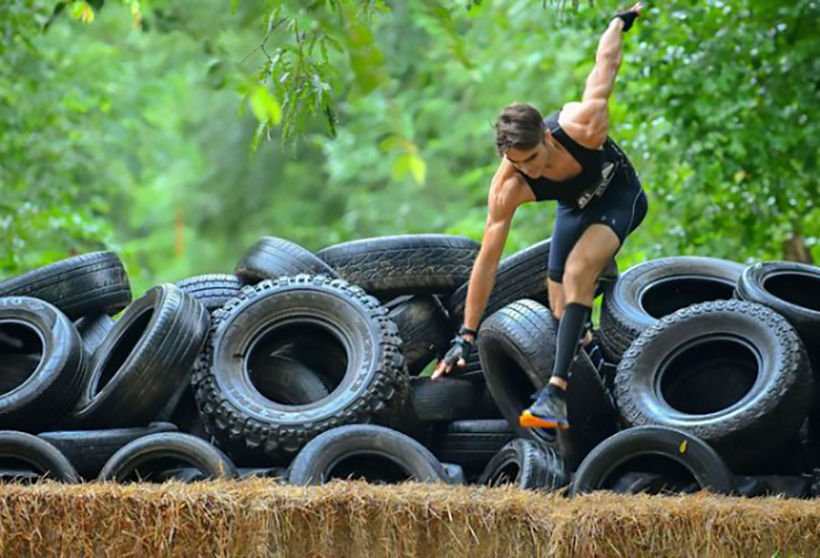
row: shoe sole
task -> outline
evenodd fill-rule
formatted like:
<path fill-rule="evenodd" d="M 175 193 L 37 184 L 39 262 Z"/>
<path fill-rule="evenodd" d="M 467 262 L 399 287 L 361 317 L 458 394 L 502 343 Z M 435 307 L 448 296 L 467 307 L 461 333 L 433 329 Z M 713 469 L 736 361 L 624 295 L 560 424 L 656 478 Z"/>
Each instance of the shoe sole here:
<path fill-rule="evenodd" d="M 569 425 L 564 421 L 558 421 L 554 419 L 549 419 L 538 417 L 525 410 L 519 417 L 519 426 L 526 428 L 539 428 L 554 429 L 569 430 Z"/>

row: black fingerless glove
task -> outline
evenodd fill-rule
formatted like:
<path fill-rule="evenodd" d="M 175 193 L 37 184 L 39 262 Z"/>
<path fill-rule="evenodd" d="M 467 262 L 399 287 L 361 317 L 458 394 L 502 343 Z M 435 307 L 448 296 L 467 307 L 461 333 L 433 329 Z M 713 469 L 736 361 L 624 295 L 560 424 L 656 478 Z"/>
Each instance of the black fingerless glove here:
<path fill-rule="evenodd" d="M 632 27 L 634 20 L 638 17 L 638 13 L 634 11 L 626 11 L 628 12 L 618 13 L 613 17 L 620 18 L 624 21 L 623 32 L 626 32 Z"/>
<path fill-rule="evenodd" d="M 455 365 L 461 357 L 466 360 L 470 353 L 473 347 L 473 343 L 465 339 L 458 333 L 451 341 L 451 345 L 449 349 L 442 359 L 447 365 Z"/>

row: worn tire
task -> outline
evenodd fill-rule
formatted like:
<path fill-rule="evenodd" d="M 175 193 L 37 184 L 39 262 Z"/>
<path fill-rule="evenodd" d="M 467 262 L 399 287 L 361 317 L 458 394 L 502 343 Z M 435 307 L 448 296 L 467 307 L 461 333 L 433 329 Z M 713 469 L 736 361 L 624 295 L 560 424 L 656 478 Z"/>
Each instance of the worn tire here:
<path fill-rule="evenodd" d="M 736 296 L 740 299 L 761 304 L 772 309 L 784 317 L 797 331 L 805 345 L 816 359 L 816 365 L 820 365 L 820 268 L 795 262 L 767 262 L 752 265 L 745 268 L 737 283 Z M 815 372 L 820 374 L 820 369 Z"/>
<path fill-rule="evenodd" d="M 176 427 L 170 423 L 155 422 L 146 427 L 94 430 L 53 431 L 40 433 L 39 437 L 56 447 L 72 464 L 79 475 L 88 480 L 96 478 L 102 468 L 115 452 L 125 445 L 138 438 L 151 434 L 176 431 Z"/>
<path fill-rule="evenodd" d="M 242 257 L 235 270 L 235 274 L 246 284 L 253 284 L 266 279 L 276 279 L 283 276 L 291 276 L 301 274 L 322 274 L 332 277 L 338 277 L 335 271 L 321 259 L 308 250 L 297 244 L 285 239 L 269 236 L 265 236 L 254 244 Z"/>
<path fill-rule="evenodd" d="M 21 297 L 0 297 L 0 361 L 6 372 L 1 383 L 4 389 L 0 396 L 0 428 L 20 430 L 35 432 L 56 423 L 68 412 L 79 397 L 86 371 L 81 339 L 76 329 L 68 318 L 50 303 L 35 298 Z"/>
<path fill-rule="evenodd" d="M 454 332 L 450 326 L 445 310 L 436 297 L 422 295 L 416 296 L 408 295 L 388 301 L 385 306 L 388 310 L 388 317 L 397 325 L 403 344 L 403 352 L 408 371 L 411 376 L 418 375 L 437 355 L 445 350 Z"/>
<path fill-rule="evenodd" d="M 519 427 L 519 414 L 532 403 L 531 396 L 547 382 L 553 369 L 555 353 L 555 333 L 552 316 L 546 307 L 533 300 L 523 299 L 506 306 L 486 319 L 479 330 L 481 366 L 489 389 L 500 411 L 518 437 L 531 438 L 555 448 L 557 441 L 554 430 L 525 428 Z"/>
<path fill-rule="evenodd" d="M 511 255 L 500 262 L 492 290 L 486 305 L 482 318 L 488 317 L 505 306 L 517 300 L 527 298 L 548 305 L 547 282 L 547 268 L 551 239 L 547 239 Z M 453 326 L 457 328 L 462 325 L 469 281 L 465 281 L 450 297 L 447 303 L 447 308 Z"/>
<path fill-rule="evenodd" d="M 154 420 L 169 398 L 189 379 L 193 364 L 205 340 L 209 321 L 207 311 L 197 300 L 170 284 L 161 284 L 153 288 L 128 307 L 105 340 L 94 353 L 82 394 L 72 413 L 72 418 L 78 425 L 88 428 L 142 426 Z"/>
<path fill-rule="evenodd" d="M 365 478 L 389 483 L 410 480 L 417 482 L 448 482 L 448 477 L 441 464 L 424 446 L 407 436 L 391 429 L 375 425 L 356 424 L 343 426 L 329 430 L 317 436 L 304 447 L 290 465 L 288 473 L 288 482 L 297 485 L 312 485 L 323 484 L 332 478 L 346 478 L 345 474 L 370 473 Z M 378 471 L 371 469 L 374 460 L 380 466 Z M 359 457 L 360 462 L 348 463 L 344 461 Z"/>
<path fill-rule="evenodd" d="M 551 491 L 566 486 L 569 482 L 569 476 L 563 461 L 558 454 L 551 449 L 532 440 L 519 438 L 508 443 L 491 459 L 477 483 L 492 486 L 511 484 L 523 489 L 546 491 Z"/>
<path fill-rule="evenodd" d="M 180 433 L 158 433 L 138 438 L 119 449 L 106 463 L 99 473 L 98 480 L 122 482 L 127 481 L 136 473 L 140 480 L 147 479 L 160 472 L 170 460 L 175 460 L 194 467 L 203 473 L 203 477 L 207 479 L 225 478 L 230 479 L 239 476 L 232 461 L 217 448 L 211 444 L 191 435 Z M 160 468 L 154 470 L 150 468 L 152 462 Z M 144 472 L 140 475 L 141 467 Z"/>
<path fill-rule="evenodd" d="M 579 350 L 569 372 L 567 389 L 565 395 L 570 429 L 557 431 L 557 450 L 565 462 L 568 470 L 575 471 L 588 453 L 602 441 L 613 434 L 618 430 L 619 414 L 611 395 L 599 373 L 584 350 Z"/>
<path fill-rule="evenodd" d="M 311 439 L 327 429 L 343 424 L 365 422 L 388 417 L 405 403 L 399 396 L 406 392 L 407 378 L 397 327 L 386 316 L 387 310 L 360 288 L 345 281 L 324 276 L 298 275 L 248 286 L 213 315 L 210 339 L 199 358 L 193 378 L 197 403 L 209 433 L 233 455 L 286 461 Z M 265 356 L 286 346 L 290 355 L 334 383 L 330 396 L 306 405 L 290 406 L 273 402 L 258 391 L 246 369 L 259 355 Z M 267 331 L 256 339 L 250 339 L 248 332 Z"/>
<path fill-rule="evenodd" d="M 195 298 L 210 312 L 219 308 L 229 299 L 238 294 L 243 284 L 237 276 L 226 274 L 206 274 L 189 277 L 176 282 L 175 285 Z"/>
<path fill-rule="evenodd" d="M 80 482 L 80 477 L 69 461 L 58 449 L 48 442 L 33 435 L 16 431 L 2 430 L 0 434 L 0 459 L 10 459 L 24 462 L 29 465 L 42 476 L 46 476 L 50 478 L 64 483 L 75 484 Z"/>
<path fill-rule="evenodd" d="M 641 334 L 626 353 L 618 368 L 615 394 L 622 416 L 631 425 L 654 424 L 677 428 L 700 438 L 716 449 L 736 472 L 745 472 L 768 454 L 776 451 L 782 442 L 794 438 L 805 418 L 812 398 L 813 382 L 806 352 L 794 328 L 781 316 L 762 305 L 735 300 L 702 303 L 685 308 L 667 316 Z"/>
<path fill-rule="evenodd" d="M 114 252 L 94 252 L 62 260 L 15 277 L 0 281 L 0 296 L 26 296 L 40 299 L 51 303 L 73 321 L 85 315 L 101 313 L 114 314 L 125 308 L 131 302 L 131 292 L 128 277 L 123 263 Z"/>
<path fill-rule="evenodd" d="M 500 413 L 485 384 L 462 379 L 445 377 L 435 380 L 426 377 L 410 379 L 410 401 L 415 419 L 420 422 L 449 422 L 460 420 L 500 418 Z"/>
<path fill-rule="evenodd" d="M 115 322 L 109 315 L 105 314 L 84 316 L 73 323 L 81 336 L 85 360 L 90 362 L 94 352 L 102 343 L 109 332 L 113 329 Z"/>
<path fill-rule="evenodd" d="M 743 264 L 714 258 L 681 256 L 659 259 L 636 265 L 624 272 L 604 296 L 601 311 L 601 340 L 605 355 L 610 362 L 617 363 L 637 336 L 667 314 L 695 303 L 732 298 L 734 287 L 744 268 Z"/>
<path fill-rule="evenodd" d="M 426 445 L 440 461 L 456 463 L 462 466 L 466 472 L 479 474 L 496 453 L 515 436 L 505 419 L 475 419 L 457 421 L 435 427 L 430 434 Z"/>
<path fill-rule="evenodd" d="M 684 431 L 662 426 L 643 426 L 624 430 L 606 439 L 588 454 L 577 471 L 570 488 L 570 496 L 602 489 L 612 489 L 619 474 L 637 468 L 645 468 L 668 476 L 682 488 L 691 477 L 698 487 L 718 493 L 727 494 L 734 489 L 731 473 L 722 459 L 707 443 Z"/>
<path fill-rule="evenodd" d="M 317 252 L 318 256 L 337 271 L 341 277 L 364 288 L 367 292 L 382 299 L 407 294 L 450 294 L 469 279 L 473 263 L 480 249 L 480 244 L 465 237 L 441 234 L 415 234 L 362 239 L 329 246 Z"/>

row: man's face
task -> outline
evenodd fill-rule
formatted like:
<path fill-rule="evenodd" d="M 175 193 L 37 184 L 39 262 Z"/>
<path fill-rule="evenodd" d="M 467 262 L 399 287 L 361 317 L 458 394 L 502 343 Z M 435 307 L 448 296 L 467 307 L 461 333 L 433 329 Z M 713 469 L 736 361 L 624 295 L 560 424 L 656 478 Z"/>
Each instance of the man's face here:
<path fill-rule="evenodd" d="M 546 148 L 545 141 L 543 141 L 533 148 L 528 150 L 520 150 L 513 148 L 508 149 L 505 156 L 513 165 L 517 170 L 519 170 L 531 178 L 536 178 L 541 175 L 546 163 Z"/>

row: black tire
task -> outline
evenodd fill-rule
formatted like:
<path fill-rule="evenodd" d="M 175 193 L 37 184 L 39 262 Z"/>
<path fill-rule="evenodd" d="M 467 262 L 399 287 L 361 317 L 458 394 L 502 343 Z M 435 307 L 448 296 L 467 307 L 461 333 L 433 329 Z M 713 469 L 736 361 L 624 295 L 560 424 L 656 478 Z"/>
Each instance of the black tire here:
<path fill-rule="evenodd" d="M 566 486 L 569 482 L 569 477 L 563 461 L 559 455 L 551 449 L 531 440 L 518 438 L 508 443 L 491 459 L 478 481 L 480 485 L 499 486 L 511 484 L 523 489 L 550 491 Z"/>
<path fill-rule="evenodd" d="M 547 266 L 551 239 L 547 239 L 511 255 L 500 262 L 492 291 L 487 302 L 482 318 L 488 317 L 505 306 L 517 300 L 525 298 L 535 300 L 548 306 L 547 282 Z M 447 307 L 453 327 L 459 328 L 462 324 L 469 279 L 451 295 L 447 303 Z"/>
<path fill-rule="evenodd" d="M 580 351 L 571 364 L 568 376 L 567 409 L 570 430 L 558 436 L 554 430 L 519 427 L 519 414 L 532 403 L 531 396 L 546 384 L 553 370 L 556 346 L 557 322 L 546 307 L 535 301 L 525 299 L 510 304 L 485 320 L 479 333 L 481 361 L 488 387 L 498 407 L 518 437 L 534 439 L 558 451 L 573 469 L 593 446 L 616 430 L 617 415 L 611 398 L 585 351 Z"/>
<path fill-rule="evenodd" d="M 665 317 L 638 337 L 624 356 L 618 368 L 615 394 L 622 416 L 631 425 L 655 424 L 678 428 L 702 439 L 716 449 L 736 472 L 744 472 L 795 436 L 806 417 L 812 395 L 813 383 L 806 352 L 795 331 L 784 318 L 762 305 L 735 300 L 702 303 L 685 308 Z"/>
<path fill-rule="evenodd" d="M 266 279 L 274 279 L 284 276 L 291 276 L 299 274 L 323 274 L 332 277 L 338 277 L 335 271 L 321 259 L 308 250 L 295 243 L 281 238 L 266 236 L 259 240 L 245 253 L 236 267 L 235 273 L 245 284 L 253 284 Z"/>
<path fill-rule="evenodd" d="M 524 299 L 508 305 L 485 320 L 479 331 L 481 364 L 488 388 L 502 414 L 517 437 L 532 438 L 551 447 L 556 447 L 557 439 L 554 430 L 523 428 L 519 426 L 519 414 L 532 403 L 531 396 L 547 382 L 552 372 L 555 354 L 555 336 L 554 319 L 547 308 L 536 301 Z"/>
<path fill-rule="evenodd" d="M 437 458 L 443 462 L 451 462 L 461 465 L 468 474 L 472 473 L 479 474 L 486 465 L 500 449 L 514 438 L 514 434 L 505 419 L 485 419 L 481 420 L 465 420 L 457 421 L 434 428 L 430 434 L 427 445 Z"/>
<path fill-rule="evenodd" d="M 454 333 L 447 318 L 446 312 L 436 297 L 430 296 L 414 296 L 409 295 L 386 302 L 385 306 L 388 310 L 388 316 L 397 326 L 403 343 L 402 348 L 409 375 L 418 375 L 437 355 L 447 349 L 448 342 Z"/>
<path fill-rule="evenodd" d="M 146 427 L 123 428 L 119 429 L 59 431 L 44 432 L 37 435 L 60 450 L 84 479 L 91 480 L 97 477 L 101 469 L 114 453 L 125 445 L 138 438 L 151 434 L 176 431 L 176 427 L 172 423 L 155 422 Z"/>
<path fill-rule="evenodd" d="M 105 314 L 91 316 L 85 316 L 77 320 L 74 324 L 79 333 L 82 340 L 84 354 L 86 362 L 90 362 L 94 352 L 102 343 L 109 332 L 113 329 L 115 322 L 109 315 Z"/>
<path fill-rule="evenodd" d="M 219 308 L 229 299 L 237 295 L 243 284 L 237 276 L 225 274 L 206 274 L 186 278 L 175 283 L 177 287 L 194 297 L 210 312 Z"/>
<path fill-rule="evenodd" d="M 500 418 L 500 413 L 485 384 L 462 379 L 445 377 L 435 380 L 426 377 L 422 378 L 412 378 L 410 382 L 410 403 L 413 409 L 413 416 L 420 422 L 450 422 L 458 420 L 493 418 Z"/>
<path fill-rule="evenodd" d="M 570 471 L 575 471 L 587 454 L 602 441 L 613 434 L 618 430 L 619 414 L 612 397 L 598 371 L 584 350 L 580 350 L 570 369 L 567 388 L 565 395 L 570 429 L 557 431 L 557 449 Z"/>
<path fill-rule="evenodd" d="M 662 317 L 692 304 L 709 301 L 732 298 L 735 285 L 744 268 L 743 264 L 714 258 L 698 257 L 670 257 L 639 264 L 625 271 L 604 296 L 601 311 L 601 342 L 607 361 L 618 363 L 631 343 L 640 333 L 654 324 Z"/>
<path fill-rule="evenodd" d="M 126 307 L 131 301 L 131 292 L 128 277 L 123 263 L 114 252 L 94 252 L 62 260 L 57 262 L 0 282 L 0 296 L 27 296 L 43 300 L 52 304 L 74 321 L 84 315 L 102 313 L 115 314 Z"/>
<path fill-rule="evenodd" d="M 686 432 L 662 426 L 643 426 L 624 430 L 606 439 L 588 454 L 577 471 L 570 488 L 570 496 L 597 490 L 613 489 L 621 476 L 627 472 L 638 471 L 660 475 L 677 491 L 692 491 L 700 488 L 727 495 L 733 490 L 732 476 L 724 461 L 707 443 Z"/>
<path fill-rule="evenodd" d="M 268 399 L 287 405 L 300 405 L 313 403 L 327 396 L 330 392 L 324 380 L 315 372 L 300 361 L 280 356 L 270 356 L 260 365 L 260 369 L 251 370 L 250 373 L 254 379 L 254 384 L 257 390 Z"/>
<path fill-rule="evenodd" d="M 359 287 L 325 276 L 298 275 L 248 286 L 213 315 L 210 339 L 197 363 L 193 379 L 197 402 L 207 429 L 230 455 L 287 460 L 311 439 L 327 429 L 343 424 L 387 420 L 405 404 L 401 396 L 407 389 L 407 378 L 397 327 L 386 316 L 387 310 Z M 286 347 L 288 355 L 333 382 L 330 395 L 313 403 L 291 406 L 272 401 L 259 392 L 247 370 L 253 370 L 254 362 Z M 266 331 L 252 340 L 248 332 Z"/>
<path fill-rule="evenodd" d="M 480 249 L 479 243 L 464 237 L 440 234 L 415 234 L 362 239 L 329 246 L 317 252 L 318 256 L 337 271 L 341 277 L 364 288 L 367 292 L 382 299 L 407 294 L 450 294 L 469 279 L 473 263 Z"/>
<path fill-rule="evenodd" d="M 325 484 L 329 479 L 363 475 L 369 482 L 392 483 L 408 480 L 419 482 L 448 482 L 448 477 L 440 462 L 422 445 L 411 438 L 391 429 L 375 425 L 355 424 L 331 429 L 317 436 L 302 449 L 289 467 L 288 480 L 291 484 L 302 485 Z"/>
<path fill-rule="evenodd" d="M 87 428 L 142 426 L 152 421 L 174 393 L 189 379 L 193 364 L 205 340 L 209 321 L 207 311 L 197 300 L 170 284 L 162 284 L 153 288 L 128 307 L 92 358 L 89 376 L 77 405 L 72 412 L 72 419 L 78 424 Z"/>
<path fill-rule="evenodd" d="M 26 470 L 30 468 L 42 476 L 68 484 L 75 484 L 80 482 L 80 477 L 69 461 L 58 449 L 48 442 L 30 434 L 14 431 L 5 430 L 0 432 L 0 457 L 4 462 L 11 461 L 17 463 L 21 462 L 25 464 L 22 469 Z"/>
<path fill-rule="evenodd" d="M 159 433 L 138 438 L 119 449 L 105 464 L 99 474 L 98 480 L 124 482 L 136 475 L 139 480 L 150 480 L 156 475 L 166 469 L 179 466 L 180 463 L 192 466 L 200 471 L 205 479 L 228 478 L 236 478 L 238 474 L 232 461 L 212 444 L 193 436 L 181 433 Z"/>
<path fill-rule="evenodd" d="M 797 331 L 807 348 L 815 359 L 815 368 L 820 365 L 820 268 L 804 264 L 791 262 L 768 262 L 751 265 L 745 268 L 737 283 L 736 296 L 740 299 L 761 304 L 772 309 L 784 317 Z M 815 373 L 820 374 L 820 369 L 816 369 Z"/>
<path fill-rule="evenodd" d="M 5 372 L 2 382 L 3 391 L 0 395 L 0 428 L 20 430 L 35 432 L 58 422 L 71 408 L 80 394 L 86 369 L 81 340 L 77 330 L 65 315 L 49 303 L 35 298 L 22 297 L 0 297 L 0 361 Z"/>

